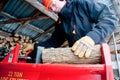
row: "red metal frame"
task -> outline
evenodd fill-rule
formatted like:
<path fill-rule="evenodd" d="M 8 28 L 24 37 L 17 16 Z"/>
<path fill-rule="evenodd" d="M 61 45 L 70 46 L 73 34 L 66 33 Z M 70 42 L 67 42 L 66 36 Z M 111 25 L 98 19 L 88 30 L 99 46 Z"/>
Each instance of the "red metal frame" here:
<path fill-rule="evenodd" d="M 8 55 L 9 56 L 6 56 L 2 62 L 3 63 L 7 62 L 10 63 L 17 63 L 18 61 L 18 57 L 20 49 L 20 45 L 18 44 L 16 44 L 16 48 L 15 46 L 14 50 L 11 51 Z"/>
<path fill-rule="evenodd" d="M 4 62 L 0 62 L 0 80 L 114 80 L 113 75 L 112 65 L 111 61 L 111 57 L 109 47 L 107 44 L 102 44 L 101 46 L 102 60 L 102 64 L 41 64 L 25 63 L 17 63 L 17 60 L 15 59 L 19 58 L 15 56 L 12 58 L 14 58 L 12 62 L 8 62 L 8 58 L 10 57 L 5 58 L 5 60 L 2 61 Z M 15 46 L 17 47 L 10 53 L 13 53 L 18 56 L 19 49 L 19 45 Z"/>

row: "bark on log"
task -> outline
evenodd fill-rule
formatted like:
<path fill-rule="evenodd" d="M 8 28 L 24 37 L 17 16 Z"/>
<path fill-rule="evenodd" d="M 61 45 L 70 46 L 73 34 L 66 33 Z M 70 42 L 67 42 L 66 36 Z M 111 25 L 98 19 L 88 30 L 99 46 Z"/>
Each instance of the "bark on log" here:
<path fill-rule="evenodd" d="M 101 63 L 101 58 L 100 45 L 96 45 L 93 50 L 89 58 L 84 58 L 86 57 L 80 58 L 77 56 L 75 56 L 71 50 L 71 48 L 52 48 L 44 49 L 42 53 L 42 57 L 43 63 L 47 63 L 50 64 L 48 63 L 53 64 L 57 64 L 55 63 L 60 64 L 58 63 L 63 64 L 87 64 L 85 63 L 90 64 L 94 64 Z"/>

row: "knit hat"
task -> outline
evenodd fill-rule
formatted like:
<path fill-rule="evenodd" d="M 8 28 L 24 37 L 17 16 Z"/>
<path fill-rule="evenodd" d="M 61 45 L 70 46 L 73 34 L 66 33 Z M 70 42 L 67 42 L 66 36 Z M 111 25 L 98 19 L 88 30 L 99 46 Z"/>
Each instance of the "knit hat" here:
<path fill-rule="evenodd" d="M 49 10 L 49 7 L 52 1 L 53 0 L 42 0 L 42 1 L 46 8 L 46 10 Z"/>

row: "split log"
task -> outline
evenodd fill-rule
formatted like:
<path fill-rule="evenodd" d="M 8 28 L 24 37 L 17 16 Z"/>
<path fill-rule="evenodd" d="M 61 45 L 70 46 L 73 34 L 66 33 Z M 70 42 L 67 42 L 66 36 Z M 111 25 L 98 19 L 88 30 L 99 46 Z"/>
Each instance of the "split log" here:
<path fill-rule="evenodd" d="M 13 50 L 15 46 L 16 43 L 19 43 L 20 44 L 20 48 L 21 54 L 22 52 L 24 56 L 26 54 L 24 53 L 28 53 L 23 51 L 25 45 L 30 43 L 33 44 L 35 43 L 31 40 L 33 39 L 31 39 L 27 36 L 23 36 L 18 34 L 13 34 L 13 35 L 2 38 L 0 36 L 0 48 L 5 47 L 6 46 L 9 50 Z"/>
<path fill-rule="evenodd" d="M 47 63 L 54 64 L 55 63 L 60 64 L 58 63 L 63 64 L 87 64 L 85 63 L 90 64 L 94 64 L 101 63 L 101 58 L 100 45 L 96 45 L 93 50 L 89 58 L 84 58 L 86 57 L 79 58 L 78 56 L 74 55 L 72 51 L 71 52 L 71 48 L 52 48 L 44 49 L 42 53 L 42 57 L 43 63 Z"/>
<path fill-rule="evenodd" d="M 1 40 L 0 38 L 0 44 L 4 43 L 3 42 L 2 38 Z"/>
<path fill-rule="evenodd" d="M 14 33 L 14 37 L 18 37 L 20 36 L 16 33 L 15 35 Z"/>

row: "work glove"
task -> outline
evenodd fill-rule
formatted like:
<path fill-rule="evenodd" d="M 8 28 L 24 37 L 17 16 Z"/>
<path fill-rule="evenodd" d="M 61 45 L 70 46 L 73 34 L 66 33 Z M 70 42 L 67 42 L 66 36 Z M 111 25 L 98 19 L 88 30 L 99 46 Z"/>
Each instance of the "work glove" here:
<path fill-rule="evenodd" d="M 81 58 L 82 57 L 86 57 L 87 59 L 90 55 L 94 46 L 95 46 L 95 43 L 90 37 L 86 36 L 84 37 L 83 37 L 77 41 L 76 41 L 72 47 L 72 52 L 73 50 L 74 54 Z"/>
<path fill-rule="evenodd" d="M 26 43 L 28 44 L 24 45 L 23 51 L 26 52 L 29 50 L 33 50 L 32 51 L 34 50 L 34 45 L 30 43 Z"/>

